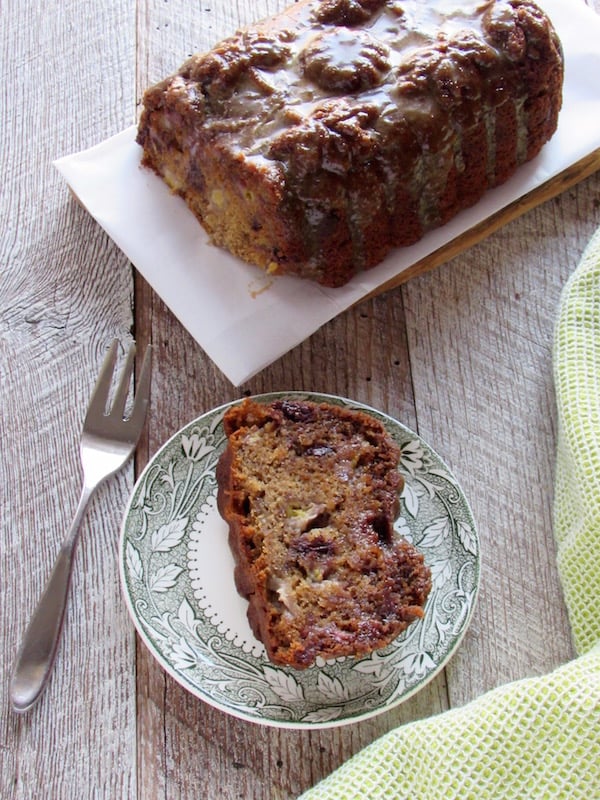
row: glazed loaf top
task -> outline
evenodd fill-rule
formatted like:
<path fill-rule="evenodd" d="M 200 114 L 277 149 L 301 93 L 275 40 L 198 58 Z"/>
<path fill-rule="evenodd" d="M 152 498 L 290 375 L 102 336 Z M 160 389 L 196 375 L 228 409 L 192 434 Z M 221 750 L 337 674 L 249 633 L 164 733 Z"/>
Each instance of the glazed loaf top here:
<path fill-rule="evenodd" d="M 510 99 L 521 106 L 521 115 L 518 163 L 526 159 L 527 131 L 525 101 L 531 98 L 531 83 L 557 95 L 553 111 L 559 110 L 562 79 L 562 50 L 548 17 L 530 0 L 334 0 L 302 0 L 283 13 L 239 32 L 206 53 L 192 56 L 175 75 L 158 86 L 182 94 L 202 119 L 198 137 L 217 138 L 242 155 L 278 172 L 285 163 L 288 183 L 292 174 L 299 178 L 319 165 L 329 171 L 344 173 L 352 164 L 396 148 L 398 136 L 398 108 L 420 151 L 438 151 L 457 124 L 466 129 L 482 107 L 492 108 Z"/>
<path fill-rule="evenodd" d="M 562 98 L 563 61 L 560 43 L 548 17 L 530 0 L 327 0 L 301 0 L 284 13 L 240 31 L 208 52 L 191 57 L 177 73 L 146 92 L 137 142 L 144 146 L 143 163 L 153 168 L 173 190 L 181 194 L 217 244 L 272 273 L 294 273 L 331 287 L 343 285 L 358 271 L 378 264 L 392 248 L 410 245 L 480 199 L 486 190 L 505 181 L 520 165 L 534 157 L 556 129 Z"/>

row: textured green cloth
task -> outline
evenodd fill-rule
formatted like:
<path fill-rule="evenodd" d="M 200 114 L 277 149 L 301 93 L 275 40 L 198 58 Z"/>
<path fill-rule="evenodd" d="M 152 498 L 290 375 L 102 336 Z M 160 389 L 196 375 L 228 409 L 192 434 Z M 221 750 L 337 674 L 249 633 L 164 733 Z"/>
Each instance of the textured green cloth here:
<path fill-rule="evenodd" d="M 399 727 L 368 746 L 315 787 L 302 795 L 301 800 L 482 800 L 558 800 L 600 800 L 600 229 L 589 243 L 578 267 L 563 290 L 555 333 L 554 374 L 559 422 L 554 519 L 558 566 L 578 657 L 550 674 L 518 681 L 495 689 L 463 707 Z"/>
<path fill-rule="evenodd" d="M 580 263 L 564 290 L 555 334 L 554 351 L 554 374 L 559 420 L 554 527 L 558 550 L 558 566 L 570 619 L 575 647 L 579 653 L 585 652 L 600 641 L 600 229 L 588 245 Z"/>

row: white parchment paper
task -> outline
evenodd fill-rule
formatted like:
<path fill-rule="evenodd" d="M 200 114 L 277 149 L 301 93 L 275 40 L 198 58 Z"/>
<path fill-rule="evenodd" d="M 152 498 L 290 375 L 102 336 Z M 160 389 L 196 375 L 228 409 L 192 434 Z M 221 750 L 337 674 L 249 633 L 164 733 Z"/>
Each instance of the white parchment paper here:
<path fill-rule="evenodd" d="M 180 198 L 174 196 L 157 176 L 140 166 L 140 148 L 135 142 L 135 126 L 85 151 L 61 158 L 54 163 L 77 197 L 122 250 L 205 351 L 234 385 L 239 385 L 312 334 L 320 326 L 407 268 L 599 148 L 600 138 L 600 18 L 580 0 L 539 0 L 553 21 L 563 44 L 566 61 L 564 99 L 557 133 L 534 161 L 522 167 L 508 183 L 490 192 L 477 206 L 464 212 L 442 228 L 428 234 L 415 246 L 394 251 L 377 267 L 361 274 L 341 289 L 328 289 L 304 280 L 286 276 L 270 277 L 210 244 L 204 231 Z"/>

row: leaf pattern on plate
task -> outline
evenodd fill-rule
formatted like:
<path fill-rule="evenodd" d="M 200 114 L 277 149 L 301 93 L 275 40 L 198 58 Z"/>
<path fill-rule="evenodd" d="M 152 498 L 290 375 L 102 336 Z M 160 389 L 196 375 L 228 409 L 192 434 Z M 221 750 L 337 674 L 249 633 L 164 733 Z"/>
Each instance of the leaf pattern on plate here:
<path fill-rule="evenodd" d="M 431 566 L 431 570 L 432 582 L 434 586 L 443 587 L 451 579 L 452 573 L 452 563 L 451 559 L 441 560 L 434 562 Z"/>
<path fill-rule="evenodd" d="M 361 719 L 392 708 L 436 675 L 455 651 L 471 618 L 479 585 L 479 542 L 469 506 L 452 474 L 440 458 L 417 435 L 380 412 L 350 401 L 325 395 L 285 393 L 289 395 L 365 409 L 382 420 L 401 450 L 400 470 L 406 481 L 400 498 L 401 510 L 394 526 L 397 533 L 417 545 L 431 569 L 433 587 L 422 619 L 410 626 L 390 646 L 359 659 L 346 658 L 323 662 L 300 672 L 272 665 L 251 635 L 246 618 L 245 605 L 235 591 L 232 575 L 218 571 L 232 568 L 226 533 L 211 534 L 217 521 L 215 468 L 227 441 L 221 423 L 226 406 L 210 411 L 181 430 L 157 452 L 137 481 L 123 522 L 120 553 L 121 576 L 130 611 L 139 633 L 162 665 L 190 692 L 229 713 L 255 722 L 286 727 L 327 727 Z M 211 586 L 193 587 L 189 566 L 201 560 L 208 562 L 207 581 L 214 576 Z M 284 393 L 257 398 L 268 402 Z M 245 648 L 249 636 L 254 645 Z"/>
<path fill-rule="evenodd" d="M 176 580 L 184 569 L 176 564 L 168 564 L 160 567 L 155 571 L 150 580 L 149 587 L 153 592 L 159 593 L 163 593 L 174 587 Z"/>
<path fill-rule="evenodd" d="M 450 519 L 446 516 L 436 519 L 423 530 L 423 535 L 417 545 L 422 548 L 435 548 L 440 546 L 448 537 L 450 529 Z"/>
<path fill-rule="evenodd" d="M 184 598 L 179 607 L 177 615 L 179 620 L 190 633 L 194 636 L 198 624 L 198 620 L 195 615 L 192 607 L 187 598 Z"/>
<path fill-rule="evenodd" d="M 286 701 L 302 701 L 304 698 L 304 693 L 302 687 L 292 675 L 274 667 L 265 666 L 263 671 L 268 684 L 280 699 Z"/>
<path fill-rule="evenodd" d="M 477 540 L 473 528 L 462 520 L 458 522 L 458 536 L 464 548 L 470 553 L 476 556 L 478 551 L 477 544 Z"/>
<path fill-rule="evenodd" d="M 324 723 L 329 723 L 340 718 L 343 712 L 343 707 L 327 707 L 308 713 L 302 718 L 302 722 L 317 725 L 321 725 Z"/>
<path fill-rule="evenodd" d="M 172 645 L 171 655 L 173 666 L 181 670 L 193 668 L 197 663 L 198 659 L 194 650 L 188 641 L 184 637 L 180 637 L 178 642 Z"/>
<path fill-rule="evenodd" d="M 410 484 L 406 483 L 402 494 L 402 498 L 404 502 L 404 507 L 413 519 L 417 517 L 419 512 L 419 494 Z"/>
<path fill-rule="evenodd" d="M 344 685 L 339 677 L 332 677 L 322 670 L 318 676 L 318 686 L 323 695 L 329 699 L 327 700 L 347 701 L 350 696 L 348 687 Z"/>
<path fill-rule="evenodd" d="M 417 651 L 400 660 L 399 663 L 406 675 L 414 675 L 423 676 L 435 666 L 435 662 L 429 653 L 425 651 Z"/>
<path fill-rule="evenodd" d="M 139 581 L 143 580 L 143 567 L 141 558 L 139 553 L 135 546 L 131 542 L 127 542 L 126 549 L 126 560 L 127 566 L 133 578 Z"/>
<path fill-rule="evenodd" d="M 188 522 L 187 518 L 173 520 L 166 524 L 160 526 L 152 535 L 152 552 L 168 552 L 178 545 L 182 539 Z"/>

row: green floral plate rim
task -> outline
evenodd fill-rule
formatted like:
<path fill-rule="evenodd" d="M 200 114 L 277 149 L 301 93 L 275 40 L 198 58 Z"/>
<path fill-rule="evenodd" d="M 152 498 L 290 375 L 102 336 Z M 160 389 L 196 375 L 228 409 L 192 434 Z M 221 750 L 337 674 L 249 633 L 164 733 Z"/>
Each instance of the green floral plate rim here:
<path fill-rule="evenodd" d="M 164 670 L 193 695 L 231 715 L 256 723 L 286 728 L 326 728 L 363 720 L 395 707 L 422 688 L 442 669 L 459 645 L 471 619 L 478 592 L 480 576 L 480 544 L 470 507 L 453 475 L 437 453 L 415 433 L 393 418 L 364 404 L 337 396 L 303 392 L 279 392 L 256 396 L 256 400 L 267 403 L 279 397 L 300 398 L 364 410 L 380 420 L 401 448 L 400 470 L 406 479 L 395 529 L 421 549 L 432 572 L 432 589 L 426 605 L 424 618 L 411 626 L 390 645 L 365 657 L 322 661 L 304 671 L 277 667 L 267 660 L 264 648 L 254 637 L 246 620 L 246 602 L 237 594 L 233 577 L 233 559 L 227 542 L 227 527 L 216 509 L 216 463 L 226 444 L 222 421 L 225 411 L 240 400 L 213 409 L 189 423 L 168 440 L 151 459 L 136 482 L 124 516 L 119 549 L 119 564 L 122 586 L 127 606 L 139 635 Z"/>

